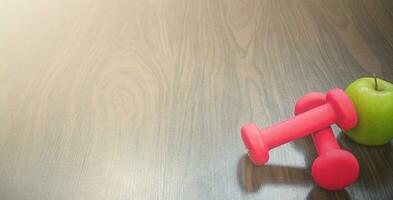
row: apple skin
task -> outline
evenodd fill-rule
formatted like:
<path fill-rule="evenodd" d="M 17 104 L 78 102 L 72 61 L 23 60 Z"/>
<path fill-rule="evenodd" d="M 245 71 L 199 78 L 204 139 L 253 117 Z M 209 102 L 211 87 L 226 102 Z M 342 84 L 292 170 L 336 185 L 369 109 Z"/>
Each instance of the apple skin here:
<path fill-rule="evenodd" d="M 346 131 L 346 134 L 357 143 L 364 145 L 374 146 L 386 144 L 393 138 L 393 84 L 381 79 L 377 79 L 378 91 L 375 88 L 375 82 L 374 78 L 364 77 L 366 78 L 361 78 L 355 81 L 348 86 L 345 91 L 351 99 L 356 109 L 358 117 L 358 123 L 356 127 L 350 130 Z"/>

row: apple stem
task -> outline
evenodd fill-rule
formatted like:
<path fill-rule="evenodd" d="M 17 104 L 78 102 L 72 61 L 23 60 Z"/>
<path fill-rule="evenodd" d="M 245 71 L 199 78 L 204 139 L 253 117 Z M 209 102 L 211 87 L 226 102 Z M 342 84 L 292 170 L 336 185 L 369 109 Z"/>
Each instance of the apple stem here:
<path fill-rule="evenodd" d="M 375 73 L 373 73 L 374 80 L 375 84 L 375 90 L 379 91 L 378 90 L 377 77 Z"/>

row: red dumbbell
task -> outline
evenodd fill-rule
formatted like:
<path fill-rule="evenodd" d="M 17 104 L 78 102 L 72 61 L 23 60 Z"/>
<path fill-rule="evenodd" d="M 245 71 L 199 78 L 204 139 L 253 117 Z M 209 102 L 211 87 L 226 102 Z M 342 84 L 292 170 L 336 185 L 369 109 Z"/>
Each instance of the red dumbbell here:
<path fill-rule="evenodd" d="M 313 141 L 317 152 L 319 156 L 313 161 L 312 168 L 312 176 L 315 182 L 321 187 L 328 190 L 337 190 L 342 189 L 356 181 L 359 173 L 359 165 L 357 159 L 350 152 L 340 149 L 339 145 L 336 140 L 331 128 L 330 126 L 312 134 Z M 295 106 L 295 115 L 298 115 L 309 110 L 322 105 L 326 103 L 326 95 L 322 93 L 318 93 L 310 93 L 299 99 Z"/>
<path fill-rule="evenodd" d="M 290 119 L 265 129 L 259 129 L 255 124 L 246 124 L 241 129 L 241 135 L 244 143 L 248 151 L 249 156 L 252 162 L 256 165 L 263 165 L 269 160 L 269 150 L 286 143 L 317 131 L 329 126 L 335 123 L 344 130 L 352 129 L 357 124 L 357 118 L 356 111 L 350 99 L 342 89 L 331 89 L 326 96 L 326 103 L 313 109 L 309 110 Z"/>

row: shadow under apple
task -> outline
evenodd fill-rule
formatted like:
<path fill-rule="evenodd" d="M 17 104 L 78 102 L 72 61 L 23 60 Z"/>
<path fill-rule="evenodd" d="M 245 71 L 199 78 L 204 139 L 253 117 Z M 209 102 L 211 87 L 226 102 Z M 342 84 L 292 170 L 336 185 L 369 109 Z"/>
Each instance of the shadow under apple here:
<path fill-rule="evenodd" d="M 356 158 L 358 159 L 360 167 L 360 172 L 358 180 L 355 184 L 363 189 L 376 192 L 389 185 L 393 187 L 393 145 L 392 141 L 384 145 L 380 146 L 367 146 L 361 145 L 356 143 L 345 135 L 345 133 L 341 131 L 337 138 L 338 141 L 341 147 L 348 150 L 353 153 Z M 393 197 L 393 191 L 383 191 L 387 196 Z"/>

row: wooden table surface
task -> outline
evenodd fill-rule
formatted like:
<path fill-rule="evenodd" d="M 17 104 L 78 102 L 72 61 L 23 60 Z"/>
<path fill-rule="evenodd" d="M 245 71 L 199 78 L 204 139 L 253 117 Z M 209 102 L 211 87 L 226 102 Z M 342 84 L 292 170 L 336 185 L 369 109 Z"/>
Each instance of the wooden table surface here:
<path fill-rule="evenodd" d="M 358 158 L 361 169 L 358 181 L 344 190 L 331 192 L 320 189 L 312 181 L 310 166 L 316 155 L 310 136 L 272 150 L 269 164 L 263 167 L 254 167 L 248 158 L 240 136 L 240 126 L 249 120 L 265 127 L 292 116 L 294 104 L 298 98 L 310 91 L 325 91 L 334 87 L 344 88 L 355 79 L 375 73 L 388 81 L 393 81 L 393 1 L 389 0 L 273 0 L 269 1 L 257 0 L 139 0 L 103 0 L 21 1 L 3 0 L 0 4 L 1 21 L 0 36 L 0 199 L 8 199 L 260 199 L 393 199 L 393 143 L 378 147 L 360 146 L 348 139 L 338 128 L 334 129 L 342 148 L 349 149 Z"/>

